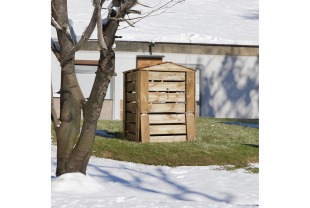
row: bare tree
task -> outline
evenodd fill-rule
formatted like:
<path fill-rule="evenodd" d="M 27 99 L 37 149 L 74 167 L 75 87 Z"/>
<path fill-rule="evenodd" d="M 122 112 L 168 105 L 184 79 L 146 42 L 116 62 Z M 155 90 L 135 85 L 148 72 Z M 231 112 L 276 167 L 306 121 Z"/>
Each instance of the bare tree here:
<path fill-rule="evenodd" d="M 53 102 L 53 95 L 51 98 L 51 116 L 57 138 L 57 164 L 56 177 L 66 173 L 79 172 L 86 174 L 86 169 L 91 153 L 96 131 L 97 123 L 101 112 L 102 106 L 110 80 L 115 73 L 115 54 L 112 48 L 115 39 L 115 35 L 121 21 L 127 22 L 129 26 L 134 27 L 135 23 L 149 16 L 162 14 L 172 6 L 184 0 L 169 0 L 165 5 L 149 7 L 140 3 L 136 0 L 112 0 L 108 8 L 101 8 L 106 0 L 93 0 L 94 11 L 89 24 L 81 38 L 77 43 L 73 29 L 69 23 L 67 8 L 67 0 L 51 0 L 51 24 L 57 31 L 57 35 L 60 48 L 52 41 L 51 48 L 61 66 L 60 114 L 60 119 L 57 118 Z M 91 93 L 87 101 L 84 97 L 81 90 L 76 76 L 74 64 L 75 58 L 75 52 L 78 51 L 89 38 L 97 26 L 98 40 L 100 48 L 100 57 L 95 79 Z M 139 11 L 131 9 L 138 4 L 153 9 L 144 14 Z M 108 10 L 107 23 L 102 24 L 101 10 Z M 80 132 L 81 109 L 82 110 L 84 119 L 82 130 L 77 143 L 75 144 L 76 138 Z M 140 17 L 130 18 L 128 14 L 137 14 L 141 15 Z M 124 18 L 127 14 L 128 18 Z"/>

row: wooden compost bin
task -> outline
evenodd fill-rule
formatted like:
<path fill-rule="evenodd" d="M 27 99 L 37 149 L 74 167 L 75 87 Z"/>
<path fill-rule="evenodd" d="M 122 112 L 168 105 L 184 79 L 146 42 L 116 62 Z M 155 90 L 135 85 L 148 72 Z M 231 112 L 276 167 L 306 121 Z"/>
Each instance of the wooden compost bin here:
<path fill-rule="evenodd" d="M 166 62 L 135 69 L 124 72 L 123 80 L 124 84 L 123 91 L 123 136 L 133 141 L 150 142 L 161 142 L 186 141 L 191 141 L 195 139 L 195 104 L 196 70 L 169 62 Z"/>

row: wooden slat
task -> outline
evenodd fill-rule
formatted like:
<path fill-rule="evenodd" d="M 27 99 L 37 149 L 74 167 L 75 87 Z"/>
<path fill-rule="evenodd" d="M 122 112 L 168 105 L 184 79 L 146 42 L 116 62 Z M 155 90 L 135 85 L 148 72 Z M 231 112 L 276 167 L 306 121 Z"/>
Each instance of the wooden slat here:
<path fill-rule="evenodd" d="M 193 113 L 195 110 L 195 77 L 195 72 L 186 72 L 186 112 L 192 111 Z"/>
<path fill-rule="evenodd" d="M 126 101 L 136 101 L 137 100 L 136 97 L 137 94 L 135 93 L 126 93 L 127 96 Z"/>
<path fill-rule="evenodd" d="M 186 141 L 186 135 L 180 135 L 176 136 L 174 135 L 172 136 L 151 136 L 150 138 L 150 142 L 175 142 Z"/>
<path fill-rule="evenodd" d="M 126 82 L 133 82 L 134 81 L 135 82 L 136 81 L 137 73 L 138 72 L 128 72 L 130 73 L 126 73 Z"/>
<path fill-rule="evenodd" d="M 140 114 L 141 116 L 141 142 L 150 142 L 150 131 L 149 118 L 149 114 Z"/>
<path fill-rule="evenodd" d="M 136 124 L 132 123 L 126 122 L 126 132 L 130 132 L 136 134 Z"/>
<path fill-rule="evenodd" d="M 131 112 L 136 113 L 136 104 L 134 103 L 126 103 L 126 113 L 127 111 Z M 124 111 L 123 115 L 125 113 Z"/>
<path fill-rule="evenodd" d="M 162 64 L 154 66 L 141 69 L 141 70 L 158 71 L 181 71 L 179 72 L 188 71 L 196 71 L 193 69 L 188 68 L 181 66 L 180 66 L 170 63 L 165 63 L 163 64 Z"/>
<path fill-rule="evenodd" d="M 125 90 L 126 84 L 126 77 L 124 73 L 123 75 L 123 138 L 127 137 L 126 136 L 126 111 L 127 106 L 126 105 L 126 88 Z"/>
<path fill-rule="evenodd" d="M 150 133 L 151 135 L 158 134 L 186 134 L 186 125 L 150 125 Z"/>
<path fill-rule="evenodd" d="M 154 72 L 150 71 L 149 74 L 149 80 L 161 80 L 178 81 L 185 81 L 185 73 L 183 72 Z"/>
<path fill-rule="evenodd" d="M 195 115 L 193 114 L 186 114 L 186 123 L 187 137 L 187 141 L 191 141 L 195 140 Z"/>
<path fill-rule="evenodd" d="M 192 141 L 195 140 L 195 85 L 196 87 L 195 78 L 195 72 L 186 72 L 186 112 L 191 114 L 186 114 L 186 123 L 187 135 L 187 139 L 188 141 Z M 194 113 L 189 113 L 192 112 Z"/>
<path fill-rule="evenodd" d="M 185 104 L 180 104 L 171 103 L 167 104 L 149 104 L 149 111 L 150 113 L 159 112 L 185 112 Z"/>
<path fill-rule="evenodd" d="M 149 102 L 185 102 L 185 93 L 169 93 L 153 92 L 149 92 Z"/>
<path fill-rule="evenodd" d="M 149 108 L 149 83 L 148 79 L 149 73 L 148 71 L 141 71 L 140 74 L 140 108 L 140 113 L 142 113 L 144 111 L 149 112 L 148 106 Z"/>
<path fill-rule="evenodd" d="M 120 100 L 120 118 L 122 121 L 124 117 L 123 112 L 123 100 L 124 99 Z"/>
<path fill-rule="evenodd" d="M 137 91 L 136 88 L 136 83 L 127 83 L 126 85 L 126 89 L 127 93 L 129 91 Z"/>
<path fill-rule="evenodd" d="M 135 112 L 139 115 L 141 105 L 140 92 L 141 73 L 141 71 L 137 71 L 137 76 L 136 87 L 137 99 Z M 140 116 L 136 116 L 136 140 L 134 141 L 139 142 L 140 140 L 140 128 L 141 122 L 140 124 L 141 119 Z"/>
<path fill-rule="evenodd" d="M 185 82 L 149 82 L 149 91 L 167 91 L 167 88 L 169 88 L 169 91 L 185 91 Z"/>
<path fill-rule="evenodd" d="M 89 65 L 98 66 L 98 59 L 97 61 L 93 60 L 75 60 L 75 65 Z"/>
<path fill-rule="evenodd" d="M 136 114 L 130 113 L 126 113 L 126 121 L 133 122 L 137 121 L 136 120 Z"/>
<path fill-rule="evenodd" d="M 126 132 L 126 136 L 129 140 L 134 141 L 136 140 L 136 135 L 132 133 Z"/>
<path fill-rule="evenodd" d="M 152 124 L 169 123 L 185 123 L 185 114 L 150 114 L 149 117 L 149 123 Z"/>
<path fill-rule="evenodd" d="M 146 58 L 138 57 L 137 60 L 137 68 L 141 68 L 147 66 L 156 64 L 161 63 L 162 63 L 162 58 Z"/>

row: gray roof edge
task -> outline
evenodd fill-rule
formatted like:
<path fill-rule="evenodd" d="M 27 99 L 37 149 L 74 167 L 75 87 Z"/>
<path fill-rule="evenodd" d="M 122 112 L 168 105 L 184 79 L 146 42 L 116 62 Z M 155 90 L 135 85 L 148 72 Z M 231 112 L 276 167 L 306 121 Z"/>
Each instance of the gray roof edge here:
<path fill-rule="evenodd" d="M 136 55 L 136 57 L 141 58 L 162 58 L 166 56 L 162 55 Z"/>
<path fill-rule="evenodd" d="M 238 47 L 252 47 L 259 48 L 259 45 L 251 45 L 233 44 L 217 44 L 211 43 L 213 44 L 207 43 L 191 43 L 173 42 L 153 42 L 156 44 L 168 44 L 185 45 L 193 45 L 210 46 L 217 46 Z M 116 45 L 118 41 L 119 42 L 123 42 L 138 43 L 150 43 L 150 41 L 133 41 L 119 40 L 115 40 Z M 52 38 L 54 42 L 58 42 L 58 38 L 56 37 L 52 37 Z M 87 41 L 98 41 L 98 39 L 90 39 Z"/>

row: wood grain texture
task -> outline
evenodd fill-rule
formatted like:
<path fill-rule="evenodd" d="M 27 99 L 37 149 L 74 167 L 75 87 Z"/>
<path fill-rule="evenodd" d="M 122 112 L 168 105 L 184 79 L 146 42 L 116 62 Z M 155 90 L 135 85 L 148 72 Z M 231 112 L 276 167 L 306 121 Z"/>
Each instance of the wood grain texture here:
<path fill-rule="evenodd" d="M 186 134 L 186 125 L 150 125 L 150 133 L 151 135 L 158 134 Z"/>
<path fill-rule="evenodd" d="M 132 133 L 126 132 L 126 138 L 132 141 L 135 141 L 136 139 L 136 135 Z"/>
<path fill-rule="evenodd" d="M 150 71 L 149 74 L 149 80 L 157 80 L 174 81 L 185 81 L 185 73 L 183 72 L 156 72 Z"/>
<path fill-rule="evenodd" d="M 136 82 L 137 78 L 137 72 L 136 71 L 134 72 L 130 71 L 132 72 L 126 73 L 126 82 Z"/>
<path fill-rule="evenodd" d="M 185 91 L 185 82 L 149 82 L 149 91 L 168 91 L 167 88 L 169 88 L 169 91 Z"/>
<path fill-rule="evenodd" d="M 195 71 L 194 69 L 190 69 L 185 67 L 176 65 L 177 64 L 168 63 L 165 63 L 158 65 L 145 68 L 141 69 L 141 70 L 158 71 L 177 71 L 181 72 L 188 71 Z"/>
<path fill-rule="evenodd" d="M 136 120 L 136 114 L 130 113 L 126 113 L 126 121 L 133 122 L 137 121 Z"/>
<path fill-rule="evenodd" d="M 195 124 L 195 115 L 193 114 L 186 114 L 186 127 L 187 141 L 191 141 L 195 140 L 195 129 L 196 131 Z"/>
<path fill-rule="evenodd" d="M 195 112 L 195 79 L 195 72 L 186 72 L 186 112 L 193 111 L 191 112 Z"/>
<path fill-rule="evenodd" d="M 137 99 L 135 112 L 137 113 L 136 120 L 136 140 L 134 141 L 139 142 L 140 140 L 140 133 L 141 119 L 139 115 L 140 110 L 141 106 L 140 92 L 141 88 L 140 89 L 141 77 L 141 71 L 137 71 L 137 75 L 136 88 Z"/>
<path fill-rule="evenodd" d="M 185 104 L 180 104 L 170 103 L 168 104 L 149 104 L 149 111 L 150 113 L 163 112 L 174 112 L 178 113 L 178 112 L 182 113 L 180 112 L 185 112 Z"/>
<path fill-rule="evenodd" d="M 122 111 L 123 117 L 123 136 L 125 139 L 126 135 L 126 106 L 127 108 L 126 103 L 126 88 L 125 90 L 126 82 L 126 76 L 127 75 L 123 74 L 123 103 L 122 101 L 123 109 L 123 113 Z"/>
<path fill-rule="evenodd" d="M 149 112 L 149 83 L 148 79 L 149 73 L 148 71 L 141 71 L 140 74 L 140 108 L 140 113 L 142 113 L 144 111 Z"/>
<path fill-rule="evenodd" d="M 126 93 L 127 97 L 126 96 L 126 101 L 136 101 L 137 100 L 136 95 L 138 94 L 134 93 Z"/>
<path fill-rule="evenodd" d="M 150 138 L 150 142 L 175 142 L 186 141 L 186 135 L 177 135 L 179 136 L 174 135 L 172 136 L 151 136 Z"/>
<path fill-rule="evenodd" d="M 137 87 L 136 84 L 137 83 L 126 83 L 126 92 L 133 91 L 137 91 L 137 88 L 135 87 Z"/>
<path fill-rule="evenodd" d="M 140 68 L 145 67 L 151 65 L 162 63 L 162 58 L 148 58 L 150 57 L 146 58 L 138 57 L 137 60 L 137 68 Z"/>
<path fill-rule="evenodd" d="M 75 60 L 75 65 L 89 65 L 98 66 L 98 61 L 92 60 Z"/>
<path fill-rule="evenodd" d="M 123 100 L 124 99 L 120 100 L 120 118 L 123 122 L 124 117 L 123 112 L 123 102 L 124 104 Z"/>
<path fill-rule="evenodd" d="M 185 114 L 150 114 L 149 117 L 149 123 L 151 124 L 155 124 L 172 123 L 185 123 Z"/>
<path fill-rule="evenodd" d="M 185 102 L 185 93 L 170 93 L 154 92 L 149 92 L 149 102 L 153 103 L 154 102 Z"/>
<path fill-rule="evenodd" d="M 134 103 L 126 103 L 126 112 L 131 112 L 136 113 L 136 104 Z"/>
<path fill-rule="evenodd" d="M 130 132 L 136 134 L 136 124 L 134 123 L 126 122 L 126 132 Z"/>
<path fill-rule="evenodd" d="M 146 115 L 140 114 L 141 116 L 141 141 L 142 143 L 149 142 L 150 142 L 150 129 L 149 120 L 149 116 L 147 113 Z"/>

